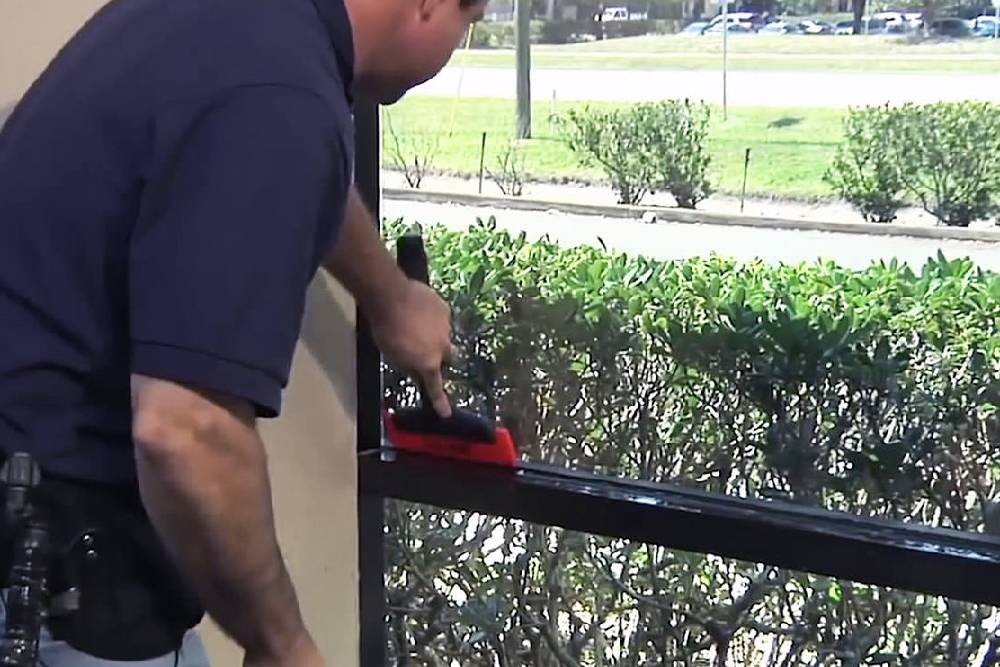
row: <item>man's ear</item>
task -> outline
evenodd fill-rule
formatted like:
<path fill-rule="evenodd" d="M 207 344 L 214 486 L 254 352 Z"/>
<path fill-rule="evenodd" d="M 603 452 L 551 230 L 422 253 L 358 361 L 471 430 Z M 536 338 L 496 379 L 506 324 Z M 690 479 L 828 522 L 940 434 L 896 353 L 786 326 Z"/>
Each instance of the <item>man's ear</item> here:
<path fill-rule="evenodd" d="M 419 7 L 419 16 L 421 21 L 424 22 L 432 20 L 436 14 L 446 9 L 448 5 L 456 3 L 460 0 L 416 0 Z"/>

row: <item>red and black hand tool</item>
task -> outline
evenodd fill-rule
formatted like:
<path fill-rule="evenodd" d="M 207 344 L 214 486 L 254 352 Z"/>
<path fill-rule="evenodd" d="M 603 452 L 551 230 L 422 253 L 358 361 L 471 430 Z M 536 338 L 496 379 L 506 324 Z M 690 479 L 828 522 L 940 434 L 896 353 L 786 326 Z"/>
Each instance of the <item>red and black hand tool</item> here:
<path fill-rule="evenodd" d="M 513 467 L 517 464 L 518 454 L 509 431 L 473 411 L 453 406 L 451 417 L 443 418 L 434 410 L 422 381 L 417 378 L 420 400 L 419 406 L 390 409 L 385 412 L 386 438 L 394 448 L 404 451 L 459 460 L 494 464 Z M 397 262 L 406 276 L 429 285 L 429 268 L 422 237 L 418 235 L 404 235 L 397 240 Z"/>

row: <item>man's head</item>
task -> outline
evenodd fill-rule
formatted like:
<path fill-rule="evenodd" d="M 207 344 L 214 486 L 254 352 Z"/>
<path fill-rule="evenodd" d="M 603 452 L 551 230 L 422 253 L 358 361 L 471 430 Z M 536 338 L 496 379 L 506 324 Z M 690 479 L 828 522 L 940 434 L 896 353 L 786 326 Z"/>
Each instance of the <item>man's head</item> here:
<path fill-rule="evenodd" d="M 481 19 L 488 0 L 345 0 L 354 32 L 356 65 L 356 84 L 359 92 L 376 101 L 387 104 L 397 101 L 409 89 L 433 77 L 444 67 L 472 24 Z"/>

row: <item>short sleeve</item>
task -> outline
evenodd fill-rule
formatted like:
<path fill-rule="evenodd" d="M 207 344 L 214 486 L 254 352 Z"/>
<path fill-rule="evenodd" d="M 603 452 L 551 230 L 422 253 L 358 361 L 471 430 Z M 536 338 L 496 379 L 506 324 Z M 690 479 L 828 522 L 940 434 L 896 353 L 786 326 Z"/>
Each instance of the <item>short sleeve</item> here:
<path fill-rule="evenodd" d="M 225 393 L 251 402 L 261 417 L 277 416 L 302 320 L 306 290 L 342 219 L 347 187 L 343 147 L 334 110 L 310 91 L 278 86 L 254 86 L 236 89 L 211 102 L 176 104 L 157 115 L 139 216 L 131 237 L 128 278 L 132 372 Z"/>

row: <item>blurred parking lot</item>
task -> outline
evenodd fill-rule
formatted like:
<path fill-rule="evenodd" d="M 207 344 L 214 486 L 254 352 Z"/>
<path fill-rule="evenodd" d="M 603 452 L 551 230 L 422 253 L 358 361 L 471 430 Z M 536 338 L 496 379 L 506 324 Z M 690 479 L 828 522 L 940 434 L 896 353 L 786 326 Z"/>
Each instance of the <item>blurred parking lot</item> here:
<path fill-rule="evenodd" d="M 881 72 L 733 71 L 728 74 L 728 103 L 734 106 L 767 107 L 818 107 L 837 108 L 888 103 L 976 100 L 1000 102 L 1000 68 L 996 74 L 926 74 Z M 531 76 L 533 97 L 538 100 L 647 101 L 685 98 L 719 104 L 722 99 L 721 74 L 701 71 L 656 70 L 553 69 L 533 69 Z M 445 97 L 498 97 L 513 98 L 515 93 L 515 73 L 512 69 L 490 68 L 464 68 L 448 67 L 434 79 L 413 90 L 411 95 L 429 95 Z"/>

